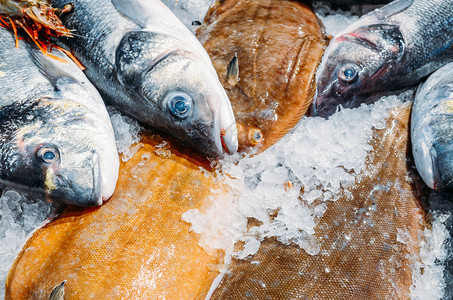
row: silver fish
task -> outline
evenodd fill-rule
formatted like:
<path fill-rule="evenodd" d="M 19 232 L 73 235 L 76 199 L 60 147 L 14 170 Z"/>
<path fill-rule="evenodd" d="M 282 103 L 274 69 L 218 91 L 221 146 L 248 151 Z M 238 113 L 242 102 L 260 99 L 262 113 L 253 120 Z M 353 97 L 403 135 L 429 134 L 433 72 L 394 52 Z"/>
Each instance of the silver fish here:
<path fill-rule="evenodd" d="M 237 149 L 237 130 L 231 105 L 206 52 L 194 35 L 179 21 L 167 7 L 158 0 L 73 0 L 74 11 L 62 17 L 63 23 L 69 28 L 75 30 L 75 38 L 64 39 L 65 45 L 71 48 L 86 68 L 86 74 L 111 103 L 130 116 L 174 138 L 183 144 L 204 154 L 215 157 L 223 155 L 223 150 L 233 154 Z M 53 6 L 62 7 L 68 0 L 56 0 Z"/>
<path fill-rule="evenodd" d="M 426 184 L 433 189 L 440 190 L 448 189 L 453 191 L 453 63 L 449 63 L 431 75 L 424 84 L 420 86 L 416 94 L 412 110 L 411 121 L 411 132 L 412 150 L 417 170 Z"/>
<path fill-rule="evenodd" d="M 326 51 L 317 73 L 317 89 L 312 108 L 312 115 L 327 117 L 334 113 L 340 105 L 344 107 L 356 107 L 363 103 L 371 103 L 390 91 L 402 90 L 418 83 L 443 65 L 453 60 L 453 0 L 397 0 L 371 12 L 352 24 L 343 31 L 334 36 Z"/>
<path fill-rule="evenodd" d="M 8 30 L 0 27 L 0 85 L 2 89 L 0 95 L 0 183 L 33 193 L 39 193 L 51 201 L 57 201 L 84 206 L 100 205 L 112 195 L 116 184 L 119 168 L 119 161 L 112 127 L 109 116 L 100 95 L 74 63 L 61 52 L 54 50 L 51 54 L 67 61 L 66 63 L 43 55 L 41 51 L 20 40 L 19 48 L 15 48 L 14 37 Z"/>

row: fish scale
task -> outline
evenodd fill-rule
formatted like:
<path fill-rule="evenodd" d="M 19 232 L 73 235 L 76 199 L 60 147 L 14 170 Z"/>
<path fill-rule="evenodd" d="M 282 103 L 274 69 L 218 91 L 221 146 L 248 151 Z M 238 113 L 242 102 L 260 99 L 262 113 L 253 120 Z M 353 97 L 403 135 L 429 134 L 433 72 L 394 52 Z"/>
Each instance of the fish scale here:
<path fill-rule="evenodd" d="M 124 113 L 162 133 L 172 137 L 184 145 L 212 157 L 222 156 L 224 151 L 231 154 L 237 150 L 237 134 L 235 121 L 231 106 L 206 52 L 190 31 L 158 0 L 151 1 L 137 0 L 120 1 L 101 0 L 95 1 L 77 0 L 72 2 L 75 10 L 61 17 L 63 22 L 68 28 L 75 30 L 74 38 L 62 39 L 63 44 L 72 49 L 79 60 L 87 67 L 86 74 L 103 94 L 109 103 L 116 106 Z M 179 107 L 185 114 L 179 115 L 172 106 L 173 100 L 179 103 Z M 68 1 L 59 0 L 54 1 L 55 7 L 62 7 Z M 182 106 L 182 96 L 186 104 Z"/>
<path fill-rule="evenodd" d="M 23 41 L 19 41 L 19 48 L 15 48 L 14 37 L 7 29 L 0 28 L 0 69 L 4 75 L 0 79 L 2 90 L 0 94 L 0 184 L 34 193 L 35 196 L 41 196 L 51 201 L 70 203 L 77 205 L 90 206 L 100 205 L 112 195 L 117 179 L 119 163 L 113 130 L 108 113 L 99 94 L 80 70 L 68 57 L 58 50 L 53 50 L 53 55 L 68 62 L 64 63 L 46 56 L 37 49 Z"/>
<path fill-rule="evenodd" d="M 315 98 L 312 113 L 323 117 L 327 117 L 334 113 L 339 106 L 352 108 L 358 106 L 362 103 L 371 103 L 383 96 L 409 88 L 419 83 L 430 74 L 453 59 L 453 0 L 397 0 L 371 12 L 349 26 L 341 32 L 334 36 L 327 50 L 317 73 L 317 94 Z M 345 77 L 345 69 L 351 77 Z"/>

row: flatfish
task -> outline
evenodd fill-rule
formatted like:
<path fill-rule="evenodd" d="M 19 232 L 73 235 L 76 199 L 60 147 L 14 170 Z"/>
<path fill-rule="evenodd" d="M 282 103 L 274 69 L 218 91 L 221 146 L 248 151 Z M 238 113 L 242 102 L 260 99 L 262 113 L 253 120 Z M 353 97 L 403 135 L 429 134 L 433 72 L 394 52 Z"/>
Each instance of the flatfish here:
<path fill-rule="evenodd" d="M 313 97 L 315 89 L 314 84 L 315 72 L 327 42 L 321 24 L 309 6 L 296 1 L 278 0 L 228 0 L 217 3 L 209 11 L 202 25 L 197 32 L 197 36 L 207 51 L 232 104 L 238 128 L 239 151 L 251 150 L 259 153 L 276 142 L 294 127 L 307 110 Z"/>
<path fill-rule="evenodd" d="M 327 210 L 320 220 L 315 230 L 315 235 L 320 245 L 320 252 L 316 255 L 310 255 L 295 245 L 284 245 L 272 238 L 263 241 L 257 253 L 247 260 L 234 260 L 213 295 L 213 299 L 404 299 L 410 298 L 410 287 L 412 283 L 412 272 L 410 266 L 419 250 L 419 230 L 423 230 L 427 225 L 426 217 L 422 204 L 426 189 L 418 176 L 406 159 L 410 151 L 408 145 L 410 106 L 406 105 L 393 112 L 387 123 L 387 128 L 376 131 L 372 143 L 374 149 L 373 154 L 369 156 L 366 170 L 356 178 L 356 183 L 337 201 L 327 203 Z M 406 243 L 396 236 L 404 236 L 411 241 Z"/>
<path fill-rule="evenodd" d="M 6 299 L 48 299 L 54 287 L 61 292 L 61 285 L 64 285 L 64 299 L 184 299 L 206 294 L 213 280 L 218 274 L 218 267 L 223 261 L 223 252 L 206 253 L 198 244 L 198 240 L 189 230 L 189 225 L 181 220 L 181 215 L 191 208 L 200 208 L 208 204 L 212 196 L 223 194 L 224 187 L 215 181 L 214 174 L 207 170 L 209 165 L 200 160 L 180 154 L 176 149 L 170 149 L 149 139 L 143 138 L 141 142 L 143 146 L 128 162 L 122 163 L 116 192 L 109 201 L 97 209 L 81 209 L 70 206 L 56 218 L 32 233 L 16 260 L 9 273 L 6 285 Z"/>

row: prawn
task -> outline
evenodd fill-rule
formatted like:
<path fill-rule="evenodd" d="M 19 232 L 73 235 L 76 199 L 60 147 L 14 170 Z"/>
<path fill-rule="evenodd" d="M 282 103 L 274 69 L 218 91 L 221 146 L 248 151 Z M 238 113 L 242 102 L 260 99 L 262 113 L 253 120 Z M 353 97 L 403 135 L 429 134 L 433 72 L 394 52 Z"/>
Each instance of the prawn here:
<path fill-rule="evenodd" d="M 83 70 L 84 68 L 70 52 L 54 45 L 51 41 L 51 37 L 73 37 L 71 31 L 65 27 L 58 16 L 73 9 L 72 5 L 68 4 L 61 10 L 52 7 L 48 0 L 0 0 L 0 26 L 5 27 L 13 31 L 16 39 L 16 47 L 18 47 L 18 40 L 21 39 L 18 35 L 18 27 L 22 29 L 44 54 L 57 60 L 65 62 L 65 60 L 49 53 L 53 46 L 62 50 Z"/>

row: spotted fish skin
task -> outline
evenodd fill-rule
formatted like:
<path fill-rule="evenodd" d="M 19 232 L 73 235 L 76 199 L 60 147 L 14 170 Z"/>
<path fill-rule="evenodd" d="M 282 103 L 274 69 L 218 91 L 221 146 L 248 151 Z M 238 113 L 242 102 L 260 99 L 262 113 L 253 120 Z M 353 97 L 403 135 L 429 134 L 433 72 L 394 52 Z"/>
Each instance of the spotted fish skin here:
<path fill-rule="evenodd" d="M 206 52 L 195 37 L 171 12 L 167 7 L 158 0 L 147 1 L 143 0 L 98 0 L 92 1 L 74 0 L 74 11 L 61 17 L 65 26 L 75 31 L 76 37 L 64 40 L 65 46 L 71 49 L 86 68 L 86 74 L 102 93 L 107 101 L 116 106 L 123 112 L 149 126 L 172 137 L 184 145 L 208 156 L 217 157 L 222 156 L 224 152 L 233 153 L 237 150 L 237 134 L 235 121 L 231 105 Z M 60 8 L 68 2 L 65 0 L 56 0 L 53 5 Z M 172 107 L 172 103 L 179 104 Z"/>
<path fill-rule="evenodd" d="M 443 65 L 453 60 L 453 0 L 398 0 L 371 12 L 352 24 L 343 31 L 334 36 L 327 49 L 317 73 L 317 93 L 314 100 L 312 114 L 327 117 L 334 113 L 340 105 L 344 107 L 356 107 L 363 103 L 371 103 L 389 92 L 402 90 L 416 84 Z"/>
<path fill-rule="evenodd" d="M 420 86 L 416 94 L 412 111 L 411 124 L 412 151 L 417 169 L 424 181 L 430 188 L 438 190 L 453 190 L 453 63 L 449 63 L 431 75 L 424 84 Z"/>
<path fill-rule="evenodd" d="M 315 71 L 321 59 L 327 40 L 315 14 L 310 7 L 297 1 L 251 0 L 228 0 L 211 7 L 202 26 L 198 29 L 197 36 L 207 50 L 234 109 L 238 130 L 239 152 L 247 152 L 260 153 L 275 143 L 294 127 L 306 112 L 313 99 Z"/>
<path fill-rule="evenodd" d="M 100 95 L 76 65 L 60 51 L 54 50 L 51 54 L 67 61 L 67 63 L 45 56 L 37 49 L 20 40 L 19 48 L 15 48 L 13 35 L 6 29 L 0 27 L 0 85 L 3 89 L 0 98 L 0 183 L 40 195 L 51 201 L 67 203 L 84 206 L 99 206 L 113 194 L 118 176 L 119 163 L 113 131 L 109 116 Z"/>

